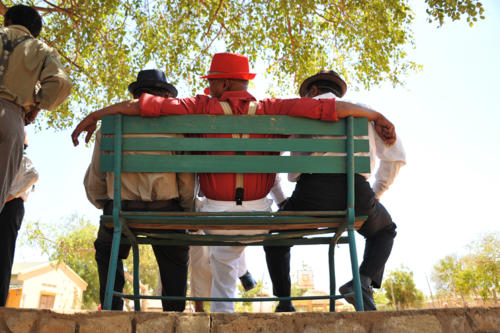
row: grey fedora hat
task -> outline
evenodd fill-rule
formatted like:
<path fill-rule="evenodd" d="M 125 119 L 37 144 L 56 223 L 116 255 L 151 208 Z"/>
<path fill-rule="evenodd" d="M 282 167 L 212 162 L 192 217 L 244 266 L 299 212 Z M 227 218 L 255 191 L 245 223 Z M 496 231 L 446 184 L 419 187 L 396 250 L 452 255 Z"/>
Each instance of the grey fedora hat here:
<path fill-rule="evenodd" d="M 299 96 L 304 97 L 307 93 L 311 85 L 316 82 L 316 84 L 320 82 L 332 87 L 336 91 L 335 95 L 338 97 L 342 97 L 346 92 L 347 86 L 343 79 L 335 71 L 331 70 L 321 70 L 316 74 L 308 78 L 301 83 L 299 90 Z"/>

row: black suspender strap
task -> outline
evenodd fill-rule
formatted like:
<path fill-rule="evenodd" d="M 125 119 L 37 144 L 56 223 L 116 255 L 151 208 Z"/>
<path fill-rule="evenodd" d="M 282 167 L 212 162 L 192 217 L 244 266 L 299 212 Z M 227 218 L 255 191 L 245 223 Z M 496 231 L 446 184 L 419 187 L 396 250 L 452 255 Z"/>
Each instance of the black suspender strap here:
<path fill-rule="evenodd" d="M 3 51 L 0 57 L 0 84 L 2 84 L 5 73 L 6 73 L 10 56 L 15 47 L 26 40 L 33 38 L 33 37 L 29 35 L 21 36 L 14 40 L 9 40 L 6 33 L 4 31 L 0 31 L 0 35 L 2 40 L 3 47 Z"/>

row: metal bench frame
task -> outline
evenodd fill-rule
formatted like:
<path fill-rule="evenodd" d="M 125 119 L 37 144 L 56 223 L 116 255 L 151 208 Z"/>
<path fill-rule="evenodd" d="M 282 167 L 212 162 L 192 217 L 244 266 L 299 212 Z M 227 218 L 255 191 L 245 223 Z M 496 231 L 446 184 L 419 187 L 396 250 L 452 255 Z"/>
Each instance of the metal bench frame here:
<path fill-rule="evenodd" d="M 186 115 L 148 118 L 114 115 L 104 117 L 102 124 L 101 159 L 100 170 L 114 173 L 114 206 L 112 215 L 102 215 L 101 222 L 114 229 L 105 300 L 103 309 L 111 309 L 112 295 L 133 299 L 135 311 L 140 311 L 140 299 L 198 300 L 211 301 L 268 301 L 310 299 L 330 299 L 330 311 L 335 311 L 335 300 L 350 295 L 335 295 L 334 249 L 337 244 L 349 244 L 354 287 L 355 307 L 357 311 L 363 311 L 363 305 L 354 232 L 362 226 L 366 217 L 356 217 L 354 211 L 354 174 L 370 172 L 370 156 L 360 156 L 369 151 L 368 139 L 359 137 L 368 135 L 367 118 L 349 118 L 331 122 L 285 116 L 240 116 Z M 294 245 L 329 244 L 330 296 L 242 298 L 184 297 L 139 295 L 139 244 L 192 245 Z M 300 172 L 305 173 L 341 173 L 347 175 L 348 188 L 346 209 L 342 211 L 215 213 L 171 212 L 130 212 L 121 210 L 121 172 L 197 172 L 274 173 Z M 133 275 L 133 296 L 113 291 L 120 240 L 132 243 L 134 268 Z M 160 229 L 262 229 L 273 230 L 271 234 L 244 236 L 183 234 L 175 233 L 162 233 Z M 288 151 L 317 152 L 336 152 L 338 156 L 281 156 L 276 154 L 264 155 L 212 155 L 196 154 L 205 151 L 277 152 Z M 256 138 L 244 139 L 195 137 L 201 133 L 282 134 L 279 138 Z M 291 135 L 330 135 L 333 139 L 285 138 Z M 157 151 L 185 151 L 193 154 L 172 155 L 158 154 Z M 188 134 L 185 138 L 161 136 L 168 133 Z M 145 137 L 153 134 L 159 137 Z"/>

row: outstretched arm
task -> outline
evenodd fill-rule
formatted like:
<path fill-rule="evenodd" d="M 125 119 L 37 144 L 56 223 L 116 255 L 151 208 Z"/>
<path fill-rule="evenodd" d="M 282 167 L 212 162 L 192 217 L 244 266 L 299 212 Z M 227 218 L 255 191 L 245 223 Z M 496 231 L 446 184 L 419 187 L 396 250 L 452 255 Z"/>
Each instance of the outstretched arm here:
<path fill-rule="evenodd" d="M 79 144 L 78 137 L 82 132 L 88 132 L 85 138 L 85 142 L 88 143 L 92 135 L 96 129 L 97 121 L 101 120 L 103 116 L 108 115 L 116 114 L 135 115 L 140 115 L 139 100 L 135 99 L 136 100 L 131 100 L 117 103 L 113 105 L 98 110 L 91 113 L 79 123 L 71 135 L 74 146 L 76 146 Z"/>
<path fill-rule="evenodd" d="M 365 117 L 369 120 L 374 122 L 375 129 L 377 133 L 384 142 L 389 145 L 393 145 L 396 140 L 396 135 L 394 125 L 386 118 L 380 113 L 369 108 L 360 105 L 347 102 L 340 101 L 336 101 L 336 111 L 339 118 L 345 118 L 350 116 L 357 117 Z"/>

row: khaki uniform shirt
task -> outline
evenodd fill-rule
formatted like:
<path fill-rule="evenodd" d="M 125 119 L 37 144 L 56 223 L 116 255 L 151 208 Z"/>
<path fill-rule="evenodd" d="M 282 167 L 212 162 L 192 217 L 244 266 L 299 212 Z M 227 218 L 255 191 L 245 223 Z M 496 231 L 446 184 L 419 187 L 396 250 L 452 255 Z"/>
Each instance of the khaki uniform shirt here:
<path fill-rule="evenodd" d="M 0 84 L 0 98 L 10 101 L 27 109 L 36 104 L 42 109 L 53 110 L 67 98 L 71 91 L 72 85 L 60 62 L 58 61 L 56 51 L 39 40 L 33 38 L 24 41 L 14 48 L 10 56 L 7 69 L 3 80 Z M 6 33 L 9 40 L 14 40 L 21 36 L 30 35 L 29 31 L 23 26 L 19 25 L 13 25 L 0 28 Z M 40 89 L 35 93 L 35 85 L 40 81 Z M 3 43 L 0 42 L 0 55 L 3 51 Z"/>
<path fill-rule="evenodd" d="M 166 200 L 179 198 L 181 207 L 187 211 L 192 211 L 194 207 L 194 174 L 190 173 L 130 173 L 124 172 L 122 175 L 122 200 L 133 200 L 148 201 Z M 106 201 L 113 198 L 113 173 L 100 171 L 99 167 L 100 163 L 100 149 L 101 133 L 99 129 L 96 134 L 96 140 L 91 163 L 86 173 L 84 180 L 84 184 L 88 199 L 97 208 L 102 209 Z M 166 154 L 173 154 L 170 152 L 163 152 Z"/>

